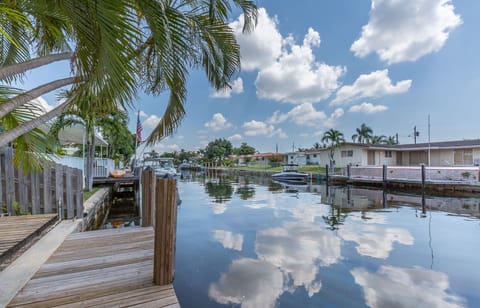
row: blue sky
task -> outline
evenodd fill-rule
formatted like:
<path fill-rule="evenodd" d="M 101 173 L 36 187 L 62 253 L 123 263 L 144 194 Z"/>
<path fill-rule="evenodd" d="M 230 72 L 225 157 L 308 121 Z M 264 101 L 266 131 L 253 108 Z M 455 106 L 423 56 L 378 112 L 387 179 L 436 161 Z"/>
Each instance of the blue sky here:
<path fill-rule="evenodd" d="M 390 136 L 398 133 L 400 143 L 413 143 L 413 126 L 421 133 L 416 142 L 426 142 L 428 137 L 428 114 L 431 119 L 431 141 L 480 138 L 478 95 L 480 91 L 480 41 L 477 34 L 480 29 L 480 1 L 414 0 L 345 0 L 327 1 L 309 0 L 297 1 L 275 0 L 259 0 L 259 22 L 254 34 L 241 35 L 241 15 L 233 15 L 231 25 L 235 30 L 241 48 L 242 70 L 232 81 L 232 91 L 215 93 L 208 83 L 203 72 L 192 70 L 188 84 L 187 115 L 175 134 L 154 146 L 158 151 L 193 150 L 205 147 L 208 142 L 218 138 L 230 139 L 235 147 L 245 141 L 261 152 L 274 152 L 277 143 L 280 152 L 291 151 L 293 146 L 307 148 L 320 141 L 324 131 L 332 128 L 342 131 L 349 142 L 356 128 L 365 123 L 371 127 L 375 134 Z M 136 111 L 140 110 L 144 138 L 162 115 L 167 99 L 165 95 L 157 97 L 142 96 L 135 102 L 137 110 L 130 110 L 130 130 L 135 131 Z M 47 103 L 54 105 L 53 96 L 46 96 Z"/>

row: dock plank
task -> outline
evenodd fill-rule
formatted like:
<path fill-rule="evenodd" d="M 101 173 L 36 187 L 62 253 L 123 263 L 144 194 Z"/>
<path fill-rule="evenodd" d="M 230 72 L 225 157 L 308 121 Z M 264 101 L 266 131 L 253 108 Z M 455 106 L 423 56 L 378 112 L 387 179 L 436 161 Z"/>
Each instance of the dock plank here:
<path fill-rule="evenodd" d="M 172 284 L 161 286 L 153 285 L 153 228 L 149 227 L 145 228 L 133 227 L 134 228 L 113 229 L 76 233 L 70 234 L 58 249 L 14 298 L 7 307 L 147 307 L 180 307 Z"/>
<path fill-rule="evenodd" d="M 54 223 L 57 218 L 57 214 L 44 214 L 40 215 L 7 216 L 3 217 L 0 217 L 0 263 L 4 262 L 31 240 L 42 232 L 46 228 Z"/>

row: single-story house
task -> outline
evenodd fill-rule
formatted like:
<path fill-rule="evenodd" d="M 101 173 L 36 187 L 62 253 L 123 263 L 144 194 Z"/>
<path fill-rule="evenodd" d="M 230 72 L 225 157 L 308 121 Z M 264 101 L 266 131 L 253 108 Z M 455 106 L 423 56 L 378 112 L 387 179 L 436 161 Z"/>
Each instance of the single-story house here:
<path fill-rule="evenodd" d="M 379 166 L 384 164 L 394 166 L 416 166 L 422 164 L 433 166 L 480 166 L 480 139 L 474 139 L 472 140 L 463 140 L 425 143 L 392 145 L 376 144 L 344 143 L 335 148 L 334 155 L 335 165 L 338 167 L 344 167 L 350 164 L 356 166 Z M 284 161 L 301 165 L 310 164 L 314 164 L 325 165 L 329 164 L 328 148 L 312 149 L 302 152 L 293 152 L 284 154 L 285 156 Z"/>
<path fill-rule="evenodd" d="M 267 166 L 273 163 L 277 162 L 277 160 L 281 160 L 277 163 L 282 163 L 283 154 L 277 153 L 254 153 L 256 154 L 244 155 L 237 155 L 234 157 L 238 160 L 237 164 L 240 166 L 244 166 L 250 164 L 260 165 Z"/>

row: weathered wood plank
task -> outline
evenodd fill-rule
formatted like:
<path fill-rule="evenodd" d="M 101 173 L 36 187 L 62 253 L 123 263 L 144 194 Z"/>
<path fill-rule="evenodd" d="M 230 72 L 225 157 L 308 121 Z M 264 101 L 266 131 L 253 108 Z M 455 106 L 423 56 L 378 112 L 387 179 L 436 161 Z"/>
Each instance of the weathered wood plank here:
<path fill-rule="evenodd" d="M 41 213 L 40 194 L 40 174 L 36 172 L 32 172 L 30 173 L 31 183 L 31 195 L 32 203 L 31 201 L 32 207 L 32 214 L 39 214 Z"/>
<path fill-rule="evenodd" d="M 16 215 L 13 207 L 13 202 L 15 199 L 15 185 L 14 181 L 8 179 L 14 179 L 13 153 L 13 148 L 8 147 L 5 152 L 5 163 L 6 195 L 5 197 L 6 201 L 7 210 L 10 215 Z"/>
<path fill-rule="evenodd" d="M 74 216 L 75 208 L 73 195 L 72 174 L 73 170 L 69 167 L 65 167 L 65 172 L 66 202 L 67 214 L 67 218 L 73 218 Z"/>
<path fill-rule="evenodd" d="M 178 300 L 171 284 L 164 286 L 155 286 L 152 281 L 153 265 L 153 228 L 131 228 L 104 230 L 71 234 L 59 248 L 9 304 L 9 307 L 51 307 L 55 306 L 66 307 L 124 307 L 128 306 L 149 307 L 178 307 Z M 136 241 L 139 236 L 145 240 Z M 83 246 L 85 251 L 80 251 Z"/>
<path fill-rule="evenodd" d="M 44 212 L 45 214 L 52 213 L 52 203 L 51 188 L 51 173 L 52 175 L 50 163 L 46 162 L 43 167 L 43 200 Z"/>
<path fill-rule="evenodd" d="M 58 212 L 60 219 L 64 219 L 63 207 L 64 209 L 64 191 L 63 186 L 64 188 L 63 173 L 63 166 L 57 164 L 55 167 L 55 207 L 54 207 Z"/>

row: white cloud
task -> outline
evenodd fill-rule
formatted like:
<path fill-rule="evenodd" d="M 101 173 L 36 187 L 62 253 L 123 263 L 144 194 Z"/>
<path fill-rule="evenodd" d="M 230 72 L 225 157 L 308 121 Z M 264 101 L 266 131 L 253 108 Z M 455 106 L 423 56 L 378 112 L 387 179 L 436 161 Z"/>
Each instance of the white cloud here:
<path fill-rule="evenodd" d="M 349 110 L 351 112 L 358 112 L 367 114 L 371 114 L 387 110 L 388 109 L 386 106 L 382 105 L 374 105 L 370 103 L 366 102 L 363 103 L 359 105 L 357 105 L 351 106 Z"/>
<path fill-rule="evenodd" d="M 49 104 L 44 98 L 40 96 L 30 101 L 29 103 L 40 108 L 44 113 L 51 111 L 54 107 Z"/>
<path fill-rule="evenodd" d="M 280 129 L 275 129 L 274 125 L 269 125 L 265 123 L 260 121 L 252 120 L 253 121 L 245 122 L 242 127 L 245 129 L 245 135 L 248 136 L 265 136 L 272 137 L 276 136 L 280 138 L 285 138 L 288 136 Z"/>
<path fill-rule="evenodd" d="M 235 234 L 229 231 L 223 230 L 214 230 L 213 235 L 213 239 L 221 243 L 224 248 L 231 249 L 239 251 L 242 251 L 243 243 L 244 238 L 242 234 Z"/>
<path fill-rule="evenodd" d="M 372 273 L 364 268 L 354 268 L 351 273 L 356 283 L 362 287 L 366 304 L 370 307 L 445 307 L 451 308 L 468 306 L 465 299 L 451 292 L 449 285 L 449 280 L 446 274 L 419 267 L 415 268 L 405 268 L 382 265 L 376 273 Z M 402 293 L 406 296 L 397 296 Z"/>
<path fill-rule="evenodd" d="M 337 91 L 335 99 L 329 104 L 336 105 L 350 101 L 370 97 L 378 97 L 391 94 L 403 93 L 409 90 L 411 85 L 412 80 L 405 80 L 399 81 L 394 85 L 388 75 L 388 69 L 371 72 L 370 74 L 361 74 L 352 85 L 343 86 Z"/>
<path fill-rule="evenodd" d="M 341 258 L 341 240 L 334 234 L 325 229 L 318 228 L 316 223 L 303 220 L 298 221 L 286 222 L 280 227 L 263 230 L 257 232 L 257 238 L 255 246 L 255 251 L 260 259 L 268 261 L 280 269 L 290 277 L 295 288 L 303 285 L 310 297 L 321 290 L 322 282 L 317 278 L 320 266 L 327 267 L 338 262 Z M 311 215 L 305 215 L 310 219 L 312 219 Z"/>
<path fill-rule="evenodd" d="M 213 92 L 215 93 L 210 94 L 210 97 L 217 98 L 230 98 L 232 94 L 238 94 L 243 92 L 243 80 L 239 77 L 235 80 L 230 83 L 231 88 L 227 88 L 223 90 L 217 91 Z"/>
<path fill-rule="evenodd" d="M 146 113 L 142 110 L 140 110 L 140 116 L 143 117 L 148 117 L 148 114 Z"/>
<path fill-rule="evenodd" d="M 316 110 L 312 104 L 308 103 L 304 103 L 291 109 L 289 112 L 283 114 L 276 110 L 271 117 L 267 119 L 267 123 L 271 124 L 275 124 L 282 123 L 288 121 L 300 126 L 317 127 L 331 127 L 335 124 L 335 120 L 339 118 L 343 115 L 343 109 L 339 108 L 337 109 L 329 116 L 326 115 L 325 112 Z"/>
<path fill-rule="evenodd" d="M 243 140 L 243 138 L 241 134 L 235 134 L 233 135 L 228 137 L 227 140 L 232 141 L 239 141 Z"/>
<path fill-rule="evenodd" d="M 150 115 L 143 123 L 142 125 L 150 128 L 153 129 L 157 126 L 161 119 L 161 118 L 155 115 Z"/>
<path fill-rule="evenodd" d="M 320 34 L 310 27 L 301 45 L 297 45 L 291 35 L 284 39 L 277 29 L 277 20 L 269 17 L 265 9 L 261 8 L 259 12 L 258 25 L 253 33 L 248 35 L 242 34 L 243 16 L 231 24 L 234 30 L 241 49 L 242 61 L 242 68 L 246 70 L 259 70 L 255 83 L 257 90 L 257 94 L 259 98 L 297 104 L 318 102 L 329 97 L 333 91 L 339 87 L 338 78 L 347 70 L 340 66 L 331 66 L 317 61 L 313 53 L 312 48 L 320 46 Z"/>
<path fill-rule="evenodd" d="M 218 131 L 226 129 L 232 127 L 233 125 L 227 121 L 225 117 L 220 113 L 215 113 L 210 121 L 205 123 L 204 126 L 214 131 Z"/>
<path fill-rule="evenodd" d="M 252 33 L 246 34 L 242 34 L 243 24 L 243 14 L 235 21 L 230 24 L 235 34 L 240 47 L 242 70 L 249 71 L 266 67 L 272 65 L 282 52 L 282 36 L 278 31 L 276 18 L 270 18 L 264 8 L 259 8 L 258 13 L 258 22 L 255 29 Z"/>
<path fill-rule="evenodd" d="M 222 273 L 218 282 L 210 284 L 209 289 L 209 297 L 221 304 L 240 304 L 243 308 L 266 307 L 274 307 L 278 298 L 284 291 L 284 278 L 282 272 L 277 268 L 271 264 L 265 261 L 243 258 L 233 261 L 227 273 Z"/>
<path fill-rule="evenodd" d="M 449 0 L 405 0 L 401 1 L 379 0 L 372 0 L 372 6 L 368 23 L 362 27 L 361 37 L 352 44 L 351 49 L 357 57 L 364 57 L 371 53 L 377 53 L 381 60 L 391 64 L 406 61 L 414 61 L 427 54 L 438 51 L 442 48 L 448 38 L 450 32 L 462 23 L 461 17 L 454 12 L 454 7 Z"/>

